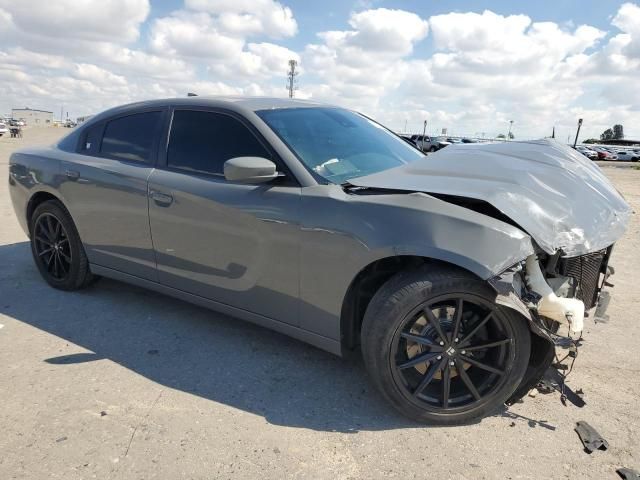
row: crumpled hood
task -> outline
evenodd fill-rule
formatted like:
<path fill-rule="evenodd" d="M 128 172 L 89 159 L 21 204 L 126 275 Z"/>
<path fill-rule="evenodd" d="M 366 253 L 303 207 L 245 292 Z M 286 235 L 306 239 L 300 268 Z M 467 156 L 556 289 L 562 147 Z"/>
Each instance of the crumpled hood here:
<path fill-rule="evenodd" d="M 543 250 L 550 254 L 561 248 L 566 256 L 576 256 L 605 248 L 619 239 L 624 233 L 631 211 L 629 206 L 596 164 L 571 148 L 554 141 L 545 139 L 527 142 L 511 142 L 491 144 L 459 144 L 450 146 L 413 163 L 350 180 L 349 184 L 364 187 L 412 191 L 459 196 L 486 201 L 515 222 L 530 235 Z"/>

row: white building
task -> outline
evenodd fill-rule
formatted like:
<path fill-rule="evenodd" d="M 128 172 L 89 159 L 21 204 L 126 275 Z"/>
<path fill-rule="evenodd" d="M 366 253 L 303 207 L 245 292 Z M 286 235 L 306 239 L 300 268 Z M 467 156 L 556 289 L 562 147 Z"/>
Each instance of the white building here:
<path fill-rule="evenodd" d="M 12 109 L 12 118 L 18 120 L 24 120 L 27 125 L 33 125 L 48 126 L 53 124 L 53 112 L 34 109 L 26 108 L 20 109 Z"/>

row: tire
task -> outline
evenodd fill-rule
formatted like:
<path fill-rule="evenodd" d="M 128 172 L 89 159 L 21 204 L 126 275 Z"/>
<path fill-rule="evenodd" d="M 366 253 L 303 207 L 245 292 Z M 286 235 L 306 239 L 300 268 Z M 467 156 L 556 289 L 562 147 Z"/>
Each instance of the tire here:
<path fill-rule="evenodd" d="M 420 422 L 443 425 L 463 424 L 478 420 L 498 409 L 514 392 L 523 378 L 527 367 L 531 348 L 530 333 L 526 321 L 509 309 L 495 304 L 495 293 L 486 283 L 464 271 L 429 265 L 417 269 L 397 274 L 381 287 L 371 301 L 365 313 L 361 336 L 362 351 L 367 372 L 376 388 L 389 403 L 405 416 Z"/>
<path fill-rule="evenodd" d="M 29 228 L 31 240 L 31 248 L 34 260 L 41 275 L 50 286 L 62 290 L 77 290 L 86 287 L 96 279 L 91 273 L 85 251 L 76 228 L 70 215 L 64 206 L 56 200 L 50 200 L 40 204 L 35 210 L 29 220 Z"/>
<path fill-rule="evenodd" d="M 431 146 L 429 150 L 431 152 L 436 152 L 438 150 L 437 147 L 433 146 Z"/>

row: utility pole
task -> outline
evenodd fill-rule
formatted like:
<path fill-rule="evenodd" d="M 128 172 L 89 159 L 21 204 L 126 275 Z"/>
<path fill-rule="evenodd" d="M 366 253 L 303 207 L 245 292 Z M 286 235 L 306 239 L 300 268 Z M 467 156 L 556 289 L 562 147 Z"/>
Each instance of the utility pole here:
<path fill-rule="evenodd" d="M 515 121 L 511 120 L 509 122 L 509 128 L 507 137 L 507 141 L 509 141 L 511 138 L 511 134 L 512 126 L 514 122 Z"/>
<path fill-rule="evenodd" d="M 575 148 L 576 146 L 580 130 L 583 120 L 581 117 L 578 121 L 578 126 L 577 130 L 576 135 L 573 146 Z"/>
<path fill-rule="evenodd" d="M 287 73 L 288 82 L 287 83 L 287 87 L 289 94 L 289 98 L 293 98 L 295 90 L 297 90 L 297 81 L 296 77 L 298 76 L 299 72 L 295 71 L 298 64 L 296 60 L 292 59 L 288 61 L 289 66 L 289 70 Z"/>

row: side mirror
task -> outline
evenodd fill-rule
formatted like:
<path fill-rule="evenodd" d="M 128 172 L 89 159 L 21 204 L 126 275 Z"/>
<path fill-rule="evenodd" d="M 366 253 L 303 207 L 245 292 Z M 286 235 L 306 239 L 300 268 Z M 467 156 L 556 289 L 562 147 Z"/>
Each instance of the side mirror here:
<path fill-rule="evenodd" d="M 265 158 L 259 157 L 235 157 L 224 162 L 224 175 L 226 180 L 239 183 L 256 184 L 268 182 L 278 177 L 275 164 L 271 161 Z"/>

